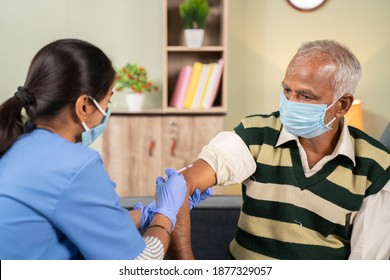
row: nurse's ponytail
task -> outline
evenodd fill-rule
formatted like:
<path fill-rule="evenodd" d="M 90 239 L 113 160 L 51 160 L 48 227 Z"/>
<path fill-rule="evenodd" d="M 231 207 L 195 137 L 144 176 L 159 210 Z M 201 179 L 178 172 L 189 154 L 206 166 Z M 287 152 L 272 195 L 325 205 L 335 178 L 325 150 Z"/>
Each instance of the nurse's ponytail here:
<path fill-rule="evenodd" d="M 23 107 L 27 109 L 34 101 L 34 97 L 23 87 L 19 87 L 14 96 L 10 98 L 6 101 L 0 106 L 0 156 L 2 156 L 16 140 L 18 137 L 26 131 L 25 124 L 22 115 L 22 109 Z"/>

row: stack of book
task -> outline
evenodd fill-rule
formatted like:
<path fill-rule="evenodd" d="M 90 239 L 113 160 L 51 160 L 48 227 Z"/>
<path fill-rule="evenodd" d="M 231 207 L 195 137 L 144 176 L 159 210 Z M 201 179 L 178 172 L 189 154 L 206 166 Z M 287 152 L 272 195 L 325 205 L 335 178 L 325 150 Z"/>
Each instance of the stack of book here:
<path fill-rule="evenodd" d="M 202 108 L 204 109 L 211 108 L 216 98 L 221 80 L 224 64 L 223 59 L 219 59 L 217 63 L 211 63 L 207 64 L 199 62 L 194 62 L 193 65 L 188 65 L 183 67 L 180 71 L 169 106 L 183 109 L 197 109 Z"/>

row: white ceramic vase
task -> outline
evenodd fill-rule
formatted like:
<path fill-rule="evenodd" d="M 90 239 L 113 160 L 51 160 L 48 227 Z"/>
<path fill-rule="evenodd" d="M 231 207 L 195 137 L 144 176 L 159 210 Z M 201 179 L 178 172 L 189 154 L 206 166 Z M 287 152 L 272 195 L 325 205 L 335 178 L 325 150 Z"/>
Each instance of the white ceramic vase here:
<path fill-rule="evenodd" d="M 203 42 L 204 34 L 204 30 L 202 29 L 185 29 L 184 32 L 185 43 L 187 47 L 195 48 L 199 48 L 202 46 Z"/>
<path fill-rule="evenodd" d="M 129 112 L 138 112 L 142 111 L 144 104 L 145 96 L 143 93 L 127 92 L 125 95 L 127 107 Z"/>

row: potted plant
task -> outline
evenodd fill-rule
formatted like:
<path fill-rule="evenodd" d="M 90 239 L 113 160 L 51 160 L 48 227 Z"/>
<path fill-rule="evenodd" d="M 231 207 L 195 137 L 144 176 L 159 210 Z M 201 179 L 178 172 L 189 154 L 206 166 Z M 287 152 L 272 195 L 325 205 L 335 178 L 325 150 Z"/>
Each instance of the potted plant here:
<path fill-rule="evenodd" d="M 201 47 L 203 40 L 204 34 L 204 30 L 209 12 L 209 5 L 207 0 L 185 0 L 185 2 L 179 4 L 179 14 L 183 22 L 184 30 L 185 42 L 188 47 Z"/>
<path fill-rule="evenodd" d="M 115 87 L 114 85 L 115 91 L 125 93 L 126 102 L 128 107 L 129 111 L 137 112 L 142 110 L 144 101 L 144 94 L 142 93 L 158 90 L 158 87 L 152 82 L 148 80 L 148 75 L 146 69 L 135 64 L 128 63 L 121 67 L 116 70 Z"/>

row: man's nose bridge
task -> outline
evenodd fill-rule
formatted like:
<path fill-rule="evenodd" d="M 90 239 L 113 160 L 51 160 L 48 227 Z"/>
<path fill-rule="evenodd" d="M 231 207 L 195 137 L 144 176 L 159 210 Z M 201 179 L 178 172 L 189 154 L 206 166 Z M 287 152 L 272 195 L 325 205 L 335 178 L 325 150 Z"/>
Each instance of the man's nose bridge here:
<path fill-rule="evenodd" d="M 289 97 L 290 97 L 289 101 L 295 102 L 294 99 L 297 100 L 297 93 L 293 92 L 292 92 Z"/>

